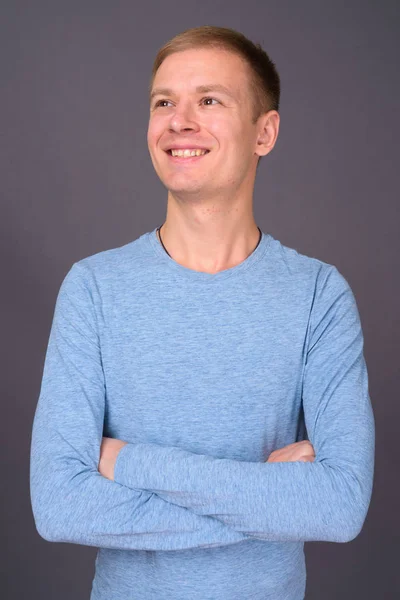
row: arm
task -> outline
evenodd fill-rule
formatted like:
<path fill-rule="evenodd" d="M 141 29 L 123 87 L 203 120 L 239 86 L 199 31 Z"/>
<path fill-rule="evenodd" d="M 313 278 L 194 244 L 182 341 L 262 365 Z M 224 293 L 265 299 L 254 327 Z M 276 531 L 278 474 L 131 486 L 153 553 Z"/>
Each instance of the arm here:
<path fill-rule="evenodd" d="M 363 353 L 363 338 L 356 301 L 348 284 L 336 267 L 320 273 L 309 325 L 308 348 L 303 381 L 303 405 L 308 436 L 315 450 L 316 458 L 314 462 L 290 462 L 258 463 L 216 458 L 189 452 L 182 449 L 154 444 L 126 444 L 117 455 L 114 472 L 115 482 L 153 492 L 174 504 L 188 508 L 198 515 L 210 515 L 240 532 L 268 541 L 321 541 L 346 542 L 355 538 L 361 530 L 367 513 L 372 492 L 374 461 L 374 419 L 368 391 L 367 371 Z"/>
<path fill-rule="evenodd" d="M 92 546 L 122 549 L 170 550 L 224 545 L 241 541 L 247 537 L 211 517 L 198 515 L 182 507 L 170 503 L 151 492 L 126 487 L 103 477 L 97 470 L 102 439 L 105 404 L 105 383 L 95 313 L 91 295 L 84 278 L 85 268 L 75 263 L 63 281 L 58 296 L 46 356 L 40 394 L 34 418 L 31 445 L 30 478 L 31 503 L 36 526 L 40 535 L 48 541 L 68 542 Z"/>

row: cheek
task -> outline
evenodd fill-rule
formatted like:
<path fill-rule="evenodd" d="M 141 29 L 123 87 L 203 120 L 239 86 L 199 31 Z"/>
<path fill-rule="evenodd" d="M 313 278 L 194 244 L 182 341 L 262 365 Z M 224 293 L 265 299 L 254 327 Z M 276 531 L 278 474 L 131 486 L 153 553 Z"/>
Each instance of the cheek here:
<path fill-rule="evenodd" d="M 223 149 L 224 153 L 232 154 L 232 152 L 237 153 L 238 147 L 240 147 L 243 139 L 243 129 L 238 122 L 231 119 L 222 119 L 218 120 L 215 120 L 209 123 L 207 128 L 211 135 L 216 138 L 218 145 Z"/>
<path fill-rule="evenodd" d="M 205 122 L 205 126 L 209 132 L 219 140 L 224 141 L 231 136 L 232 129 L 235 127 L 233 123 L 221 118 L 222 119 L 213 119 L 206 123 Z"/>
<path fill-rule="evenodd" d="M 150 152 L 151 151 L 153 150 L 155 142 L 155 135 L 153 130 L 149 130 L 147 134 L 147 141 Z"/>
<path fill-rule="evenodd" d="M 149 123 L 147 134 L 147 143 L 150 148 L 154 148 L 162 134 L 163 130 L 162 124 L 161 124 L 160 120 L 152 119 Z"/>

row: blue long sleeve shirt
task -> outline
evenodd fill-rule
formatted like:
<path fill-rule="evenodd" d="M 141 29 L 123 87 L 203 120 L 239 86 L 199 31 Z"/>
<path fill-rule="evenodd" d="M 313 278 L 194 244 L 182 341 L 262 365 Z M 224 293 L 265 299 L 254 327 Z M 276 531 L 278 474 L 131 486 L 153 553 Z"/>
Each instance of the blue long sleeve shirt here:
<path fill-rule="evenodd" d="M 46 540 L 98 547 L 90 600 L 303 600 L 306 584 L 304 541 L 349 542 L 360 533 L 366 517 L 373 488 L 375 432 L 359 313 L 351 287 L 335 266 L 299 253 L 264 232 L 256 249 L 240 264 L 214 274 L 192 270 L 178 263 L 165 252 L 154 230 L 123 246 L 100 252 L 74 263 L 62 282 L 56 302 L 32 433 L 30 479 L 32 508 L 38 533 Z M 265 463 L 272 451 L 306 438 L 312 443 L 316 456 L 314 462 Z M 128 441 L 116 458 L 113 482 L 98 472 L 102 436 Z"/>

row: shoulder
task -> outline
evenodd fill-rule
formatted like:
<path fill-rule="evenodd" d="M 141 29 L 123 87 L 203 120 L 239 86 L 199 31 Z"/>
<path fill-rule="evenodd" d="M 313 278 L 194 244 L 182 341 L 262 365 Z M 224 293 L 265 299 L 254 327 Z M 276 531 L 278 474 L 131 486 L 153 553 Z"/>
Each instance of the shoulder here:
<path fill-rule="evenodd" d="M 140 271 L 140 266 L 144 265 L 146 261 L 146 255 L 149 251 L 149 246 L 146 242 L 147 232 L 139 237 L 123 245 L 107 249 L 82 258 L 72 264 L 64 279 L 64 283 L 83 285 L 90 288 L 97 288 L 111 284 L 116 280 L 122 280 L 124 275 Z"/>
<path fill-rule="evenodd" d="M 319 294 L 324 290 L 329 290 L 333 293 L 349 288 L 349 283 L 337 266 L 333 264 L 316 257 L 304 254 L 293 247 L 287 246 L 277 239 L 271 236 L 270 249 L 273 260 L 271 261 L 275 268 L 282 276 L 291 280 L 293 284 L 300 287 L 305 286 L 308 290 L 313 289 L 315 294 Z"/>

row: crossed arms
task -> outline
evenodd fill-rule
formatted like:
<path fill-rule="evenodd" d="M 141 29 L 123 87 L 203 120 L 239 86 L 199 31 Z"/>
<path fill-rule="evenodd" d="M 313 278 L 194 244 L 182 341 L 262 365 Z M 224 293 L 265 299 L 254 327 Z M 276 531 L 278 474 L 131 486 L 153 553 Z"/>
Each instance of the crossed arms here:
<path fill-rule="evenodd" d="M 117 454 L 112 480 L 102 476 L 98 469 L 102 442 L 105 405 L 105 383 L 93 306 L 88 286 L 89 274 L 83 265 L 75 263 L 63 281 L 58 296 L 45 361 L 42 383 L 32 431 L 30 484 L 33 513 L 39 534 L 47 540 L 121 549 L 170 550 L 225 545 L 253 538 L 269 541 L 351 541 L 361 531 L 368 509 L 372 492 L 374 464 L 374 420 L 368 392 L 368 378 L 363 352 L 363 336 L 354 296 L 344 278 L 333 267 L 320 281 L 319 303 L 315 301 L 303 386 L 303 406 L 308 435 L 317 456 L 313 462 L 252 462 L 223 459 L 192 453 L 176 447 L 142 443 L 125 443 Z"/>

